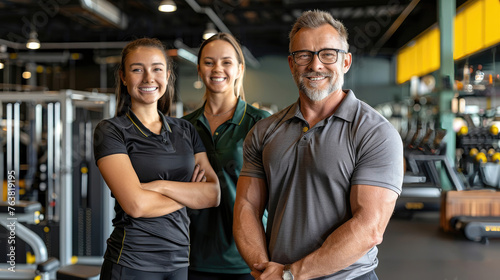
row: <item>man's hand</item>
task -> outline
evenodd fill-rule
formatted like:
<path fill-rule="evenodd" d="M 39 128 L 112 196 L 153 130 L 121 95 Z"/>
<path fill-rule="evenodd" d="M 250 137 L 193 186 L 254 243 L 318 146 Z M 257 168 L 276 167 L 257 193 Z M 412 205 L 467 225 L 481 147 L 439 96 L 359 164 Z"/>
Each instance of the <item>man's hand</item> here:
<path fill-rule="evenodd" d="M 259 277 L 261 276 L 262 272 L 263 271 L 252 269 L 251 271 L 251 275 L 255 278 L 253 279 L 260 279 Z"/>
<path fill-rule="evenodd" d="M 282 279 L 283 269 L 284 269 L 284 265 L 274 262 L 266 262 L 262 263 L 254 264 L 254 268 L 252 271 L 252 276 L 257 280 L 280 280 Z M 257 271 L 261 272 L 259 273 L 253 273 Z"/>

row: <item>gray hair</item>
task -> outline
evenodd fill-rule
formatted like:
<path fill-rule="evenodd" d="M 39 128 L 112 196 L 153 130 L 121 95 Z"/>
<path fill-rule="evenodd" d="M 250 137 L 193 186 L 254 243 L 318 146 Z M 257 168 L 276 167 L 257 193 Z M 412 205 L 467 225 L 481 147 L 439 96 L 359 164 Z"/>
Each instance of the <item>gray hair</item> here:
<path fill-rule="evenodd" d="M 318 10 L 314 10 L 312 11 L 307 11 L 303 12 L 301 16 L 297 19 L 289 35 L 290 42 L 289 45 L 289 50 L 291 53 L 291 45 L 294 38 L 296 34 L 300 29 L 305 28 L 317 28 L 324 24 L 328 24 L 332 26 L 339 34 L 347 52 L 350 45 L 347 43 L 348 35 L 347 30 L 343 24 L 339 21 L 333 18 L 331 14 L 327 12 Z"/>

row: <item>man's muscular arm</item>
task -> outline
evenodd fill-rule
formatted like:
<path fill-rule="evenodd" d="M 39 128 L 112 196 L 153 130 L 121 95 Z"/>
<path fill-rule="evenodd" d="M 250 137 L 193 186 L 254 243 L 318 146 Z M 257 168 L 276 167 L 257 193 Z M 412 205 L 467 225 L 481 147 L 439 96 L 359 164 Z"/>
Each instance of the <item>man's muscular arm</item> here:
<path fill-rule="evenodd" d="M 398 194 L 389 189 L 374 186 L 364 185 L 353 185 L 351 193 L 350 200 L 353 217 L 337 229 L 329 236 L 321 247 L 304 258 L 292 264 L 291 270 L 297 280 L 310 279 L 332 274 L 347 267 L 355 262 L 364 255 L 372 248 L 382 242 L 384 233 L 391 216 L 392 216 Z"/>
<path fill-rule="evenodd" d="M 234 209 L 233 235 L 238 249 L 243 258 L 252 271 L 252 275 L 257 279 L 260 275 L 261 271 L 255 268 L 253 264 L 268 262 L 267 246 L 264 228 L 262 222 L 262 217 L 264 212 L 267 199 L 267 187 L 264 179 L 244 176 L 240 176 L 237 185 L 237 191 Z"/>

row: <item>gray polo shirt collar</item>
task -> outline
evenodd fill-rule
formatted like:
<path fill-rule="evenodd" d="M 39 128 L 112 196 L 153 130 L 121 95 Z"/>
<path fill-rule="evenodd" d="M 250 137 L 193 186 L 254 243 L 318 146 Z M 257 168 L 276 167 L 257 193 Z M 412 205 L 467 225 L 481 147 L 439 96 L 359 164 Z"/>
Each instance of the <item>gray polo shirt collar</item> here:
<path fill-rule="evenodd" d="M 358 106 L 359 100 L 355 96 L 352 90 L 343 90 L 346 96 L 335 112 L 329 117 L 317 124 L 319 125 L 325 121 L 330 121 L 333 117 L 340 118 L 348 122 L 353 122 L 355 115 L 355 110 L 351 109 Z M 292 105 L 284 118 L 285 122 L 289 120 L 296 117 L 304 121 L 305 120 L 300 110 L 300 101 L 298 98 L 297 102 Z"/>

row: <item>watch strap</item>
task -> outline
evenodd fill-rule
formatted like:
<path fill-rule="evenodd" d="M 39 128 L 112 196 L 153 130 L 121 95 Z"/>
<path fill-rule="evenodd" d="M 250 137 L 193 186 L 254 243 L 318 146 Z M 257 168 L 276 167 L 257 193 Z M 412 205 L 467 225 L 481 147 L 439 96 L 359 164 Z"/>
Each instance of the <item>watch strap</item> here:
<path fill-rule="evenodd" d="M 291 271 L 291 264 L 286 264 L 283 269 L 283 277 L 286 273 L 287 274 L 291 276 L 291 280 L 295 279 L 294 278 L 294 276 L 292 272 Z"/>

